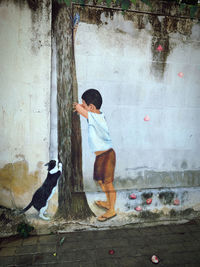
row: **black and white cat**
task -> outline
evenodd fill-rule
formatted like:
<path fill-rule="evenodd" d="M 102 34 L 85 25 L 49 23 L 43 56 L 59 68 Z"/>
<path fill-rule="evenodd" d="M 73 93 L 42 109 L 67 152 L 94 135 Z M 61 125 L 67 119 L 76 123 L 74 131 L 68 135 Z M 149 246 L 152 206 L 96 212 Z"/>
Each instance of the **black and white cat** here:
<path fill-rule="evenodd" d="M 45 220 L 51 219 L 43 215 L 46 214 L 46 210 L 48 207 L 48 202 L 52 197 L 57 187 L 59 178 L 61 176 L 62 170 L 62 163 L 58 164 L 57 160 L 52 160 L 45 164 L 45 166 L 48 166 L 48 173 L 47 177 L 42 185 L 34 194 L 31 201 L 28 206 L 23 209 L 20 213 L 23 213 L 30 209 L 32 206 L 37 210 L 39 211 L 39 217 Z"/>

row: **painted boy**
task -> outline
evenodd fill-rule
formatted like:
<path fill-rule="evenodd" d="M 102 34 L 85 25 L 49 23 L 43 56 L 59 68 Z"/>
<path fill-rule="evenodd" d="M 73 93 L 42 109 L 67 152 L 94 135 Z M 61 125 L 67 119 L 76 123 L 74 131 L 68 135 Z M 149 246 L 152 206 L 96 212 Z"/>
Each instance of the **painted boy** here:
<path fill-rule="evenodd" d="M 88 139 L 91 150 L 95 153 L 96 157 L 94 165 L 94 169 L 93 180 L 97 181 L 103 191 L 106 195 L 106 201 L 96 201 L 95 204 L 99 207 L 103 208 L 107 210 L 104 214 L 98 217 L 98 221 L 105 221 L 115 216 L 116 216 L 115 208 L 116 196 L 116 192 L 113 185 L 116 157 L 115 152 L 112 147 L 112 143 L 108 129 L 104 114 L 100 110 L 102 103 L 102 99 L 101 95 L 98 90 L 94 89 L 89 89 L 83 93 L 82 98 L 82 104 L 75 103 L 73 104 L 74 110 L 87 119 L 88 125 Z"/>

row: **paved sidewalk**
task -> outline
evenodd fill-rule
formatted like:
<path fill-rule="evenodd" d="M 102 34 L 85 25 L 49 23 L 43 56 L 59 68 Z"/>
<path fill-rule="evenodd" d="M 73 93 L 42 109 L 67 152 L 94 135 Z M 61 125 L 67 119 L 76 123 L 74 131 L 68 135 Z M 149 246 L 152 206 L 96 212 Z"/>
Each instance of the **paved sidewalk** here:
<path fill-rule="evenodd" d="M 161 261 L 156 265 L 165 267 L 170 266 L 190 266 L 200 266 L 200 221 L 195 220 L 186 224 L 157 226 L 151 227 L 136 227 L 130 226 L 126 228 L 112 230 L 92 231 L 65 233 L 55 235 L 34 236 L 24 239 L 17 237 L 13 237 L 1 239 L 0 250 L 0 266 L 37 266 L 90 267 L 110 267 L 114 266 L 125 267 L 135 267 L 151 266 L 155 265 L 150 260 L 152 255 L 157 255 Z M 114 249 L 114 254 L 110 255 L 109 251 Z"/>

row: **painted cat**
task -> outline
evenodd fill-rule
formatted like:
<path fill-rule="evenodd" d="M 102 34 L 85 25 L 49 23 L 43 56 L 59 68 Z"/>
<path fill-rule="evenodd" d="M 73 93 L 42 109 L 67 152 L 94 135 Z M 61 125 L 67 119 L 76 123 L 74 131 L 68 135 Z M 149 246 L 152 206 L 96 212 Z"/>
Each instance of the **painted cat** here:
<path fill-rule="evenodd" d="M 62 171 L 62 163 L 58 163 L 56 160 L 51 160 L 44 166 L 48 166 L 48 173 L 47 177 L 42 185 L 34 194 L 31 201 L 28 206 L 23 209 L 20 213 L 23 213 L 30 209 L 33 206 L 38 212 L 39 210 L 39 217 L 45 220 L 51 219 L 45 216 L 44 215 L 48 207 L 48 202 L 54 194 L 58 184 L 58 181 L 61 175 Z"/>

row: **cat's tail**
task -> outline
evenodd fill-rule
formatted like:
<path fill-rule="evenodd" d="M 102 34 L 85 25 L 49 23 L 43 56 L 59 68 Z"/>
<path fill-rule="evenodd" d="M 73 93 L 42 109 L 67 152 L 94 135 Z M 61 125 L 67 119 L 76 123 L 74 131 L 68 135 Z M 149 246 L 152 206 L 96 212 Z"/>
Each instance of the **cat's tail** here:
<path fill-rule="evenodd" d="M 33 202 L 31 201 L 27 207 L 25 207 L 21 212 L 20 210 L 20 214 L 23 213 L 24 213 L 28 210 L 33 206 Z"/>

